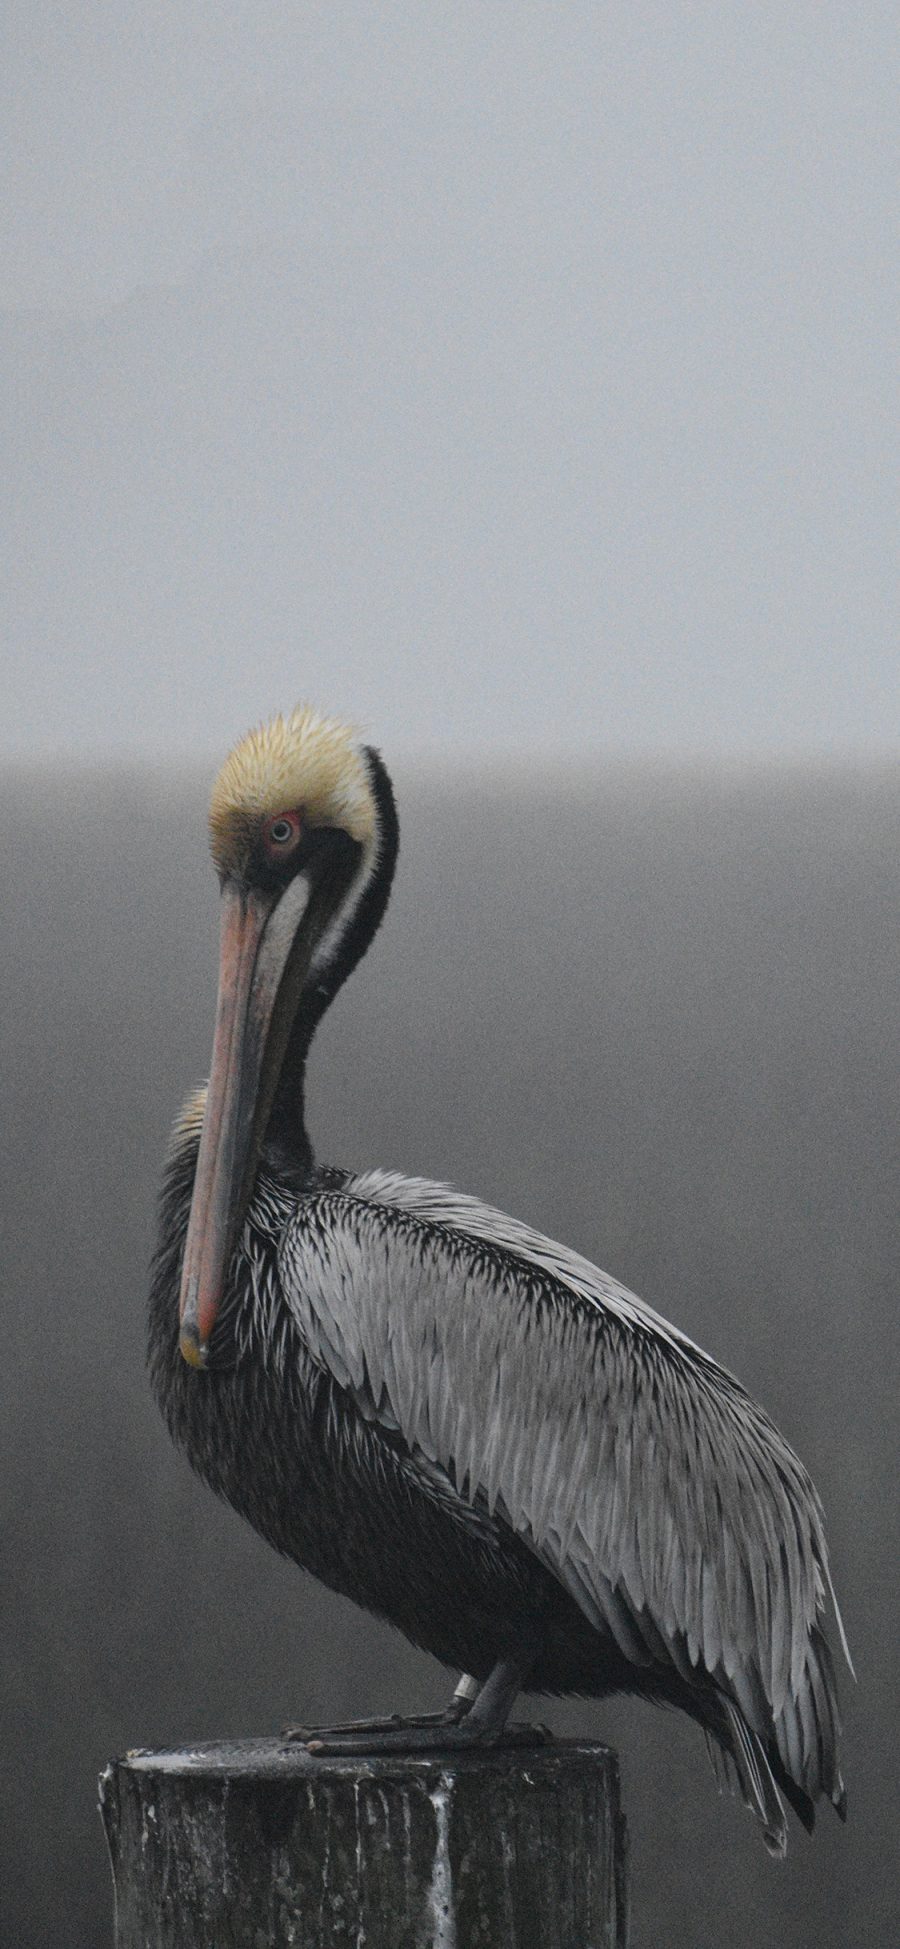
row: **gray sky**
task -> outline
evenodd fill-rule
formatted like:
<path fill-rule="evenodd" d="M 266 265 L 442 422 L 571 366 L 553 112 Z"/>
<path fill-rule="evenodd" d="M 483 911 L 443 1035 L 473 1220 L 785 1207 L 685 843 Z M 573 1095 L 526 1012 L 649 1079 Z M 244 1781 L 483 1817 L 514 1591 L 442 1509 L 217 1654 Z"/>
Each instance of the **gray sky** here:
<path fill-rule="evenodd" d="M 896 642 L 897 10 L 890 4 L 502 4 L 484 0 L 390 4 L 107 4 L 9 0 L 0 65 L 10 154 L 0 254 L 12 567 L 4 580 L 2 753 L 216 752 L 251 721 L 304 696 L 363 725 L 389 752 L 880 751 L 896 749 L 900 683 Z"/>

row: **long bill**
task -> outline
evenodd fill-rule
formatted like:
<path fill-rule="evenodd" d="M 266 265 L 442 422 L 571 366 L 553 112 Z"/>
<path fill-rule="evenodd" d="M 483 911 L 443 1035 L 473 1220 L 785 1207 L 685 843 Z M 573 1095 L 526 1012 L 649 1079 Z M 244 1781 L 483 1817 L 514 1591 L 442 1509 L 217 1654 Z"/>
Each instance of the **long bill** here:
<path fill-rule="evenodd" d="M 206 1366 L 209 1341 L 220 1306 L 234 1243 L 248 1200 L 282 1056 L 286 1030 L 285 1011 L 275 1006 L 310 892 L 304 878 L 296 878 L 276 902 L 276 896 L 228 882 L 223 889 L 218 993 L 212 1061 L 185 1247 L 180 1297 L 180 1349 L 185 1360 L 194 1367 Z"/>

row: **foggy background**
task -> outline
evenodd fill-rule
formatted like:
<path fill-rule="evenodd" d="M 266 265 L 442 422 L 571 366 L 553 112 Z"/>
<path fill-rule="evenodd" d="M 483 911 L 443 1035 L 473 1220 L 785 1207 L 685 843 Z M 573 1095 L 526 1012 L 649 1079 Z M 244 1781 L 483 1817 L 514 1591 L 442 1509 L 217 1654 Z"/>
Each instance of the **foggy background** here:
<path fill-rule="evenodd" d="M 176 1105 L 209 1067 L 218 916 L 202 827 L 210 771 L 247 725 L 302 698 L 363 727 L 397 776 L 402 832 L 400 878 L 383 937 L 322 1030 L 311 1066 L 311 1126 L 321 1156 L 447 1176 L 589 1253 L 736 1370 L 797 1446 L 820 1486 L 860 1687 L 844 1678 L 850 1824 L 828 1817 L 774 1868 L 744 1810 L 718 1798 L 699 1734 L 648 1707 L 553 1708 L 553 1723 L 618 1745 L 631 1832 L 635 1949 L 893 1948 L 900 1930 L 889 1866 L 896 1839 L 896 1157 L 898 833 L 895 383 L 895 6 L 598 4 L 172 5 L 10 3 L 0 28 L 7 181 L 0 205 L 4 577 L 0 733 L 3 1653 L 6 1688 L 1 1934 L 24 1949 L 102 1949 L 111 1939 L 111 1893 L 94 1797 L 97 1770 L 125 1747 L 276 1729 L 283 1721 L 442 1702 L 447 1680 L 428 1660 L 272 1555 L 192 1480 L 155 1417 L 143 1372 L 143 1307 L 159 1163 Z"/>
<path fill-rule="evenodd" d="M 311 1064 L 310 1126 L 320 1157 L 354 1167 L 379 1162 L 450 1179 L 575 1245 L 640 1292 L 739 1375 L 801 1452 L 824 1498 L 837 1585 L 860 1681 L 841 1671 L 850 1816 L 844 1829 L 825 1806 L 812 1842 L 793 1822 L 787 1863 L 772 1864 L 750 1816 L 717 1793 L 700 1734 L 687 1720 L 634 1704 L 539 1706 L 556 1728 L 600 1735 L 619 1747 L 631 1837 L 635 1949 L 895 1948 L 900 1920 L 896 1889 L 897 1312 L 896 1121 L 900 780 L 874 768 L 656 769 L 641 764 L 581 782 L 548 774 L 500 791 L 476 773 L 398 772 L 403 841 L 398 884 L 382 935 L 321 1029 Z M 155 1414 L 143 1369 L 146 1272 L 161 1154 L 176 1105 L 208 1068 L 215 988 L 217 896 L 204 845 L 204 783 L 127 773 L 90 780 L 19 779 L 1 795 L 4 865 L 27 891 L 0 943 L 4 1020 L 4 1357 L 0 1370 L 5 1577 L 4 1661 L 12 1702 L 1 1824 L 8 1943 L 98 1949 L 110 1941 L 110 1892 L 94 1780 L 106 1758 L 127 1748 L 277 1730 L 281 1724 L 443 1702 L 447 1675 L 391 1632 L 280 1560 L 192 1477 Z"/>
<path fill-rule="evenodd" d="M 135 0 L 8 0 L 0 56 L 9 176 L 0 207 L 0 305 L 11 384 L 3 453 L 14 455 L 1 750 L 215 754 L 247 724 L 300 693 L 378 733 L 393 753 L 654 751 L 896 749 L 896 4 L 763 0 L 756 4 L 573 4 L 230 0 L 149 10 Z"/>

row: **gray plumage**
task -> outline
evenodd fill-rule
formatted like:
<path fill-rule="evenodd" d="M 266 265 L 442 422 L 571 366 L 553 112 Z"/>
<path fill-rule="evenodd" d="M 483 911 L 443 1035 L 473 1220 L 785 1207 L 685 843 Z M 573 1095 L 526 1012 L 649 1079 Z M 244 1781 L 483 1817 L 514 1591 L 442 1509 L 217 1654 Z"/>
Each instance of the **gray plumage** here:
<path fill-rule="evenodd" d="M 731 1376 L 641 1301 L 581 1257 L 476 1200 L 427 1181 L 376 1170 L 348 1180 L 342 1190 L 300 1202 L 280 1245 L 282 1296 L 308 1348 L 365 1415 L 404 1439 L 416 1467 L 444 1470 L 457 1496 L 515 1530 L 568 1590 L 591 1623 L 639 1669 L 670 1662 L 689 1685 L 705 1673 L 758 1741 L 773 1735 L 784 1768 L 812 1801 L 824 1791 L 841 1807 L 844 1793 L 836 1759 L 837 1717 L 830 1657 L 819 1624 L 831 1584 L 820 1503 L 810 1478 L 774 1425 Z"/>
<path fill-rule="evenodd" d="M 622 1689 L 683 1708 L 702 1725 L 719 1777 L 737 1786 L 777 1854 L 787 1841 L 780 1787 L 808 1827 L 821 1794 L 844 1815 L 834 1674 L 822 1623 L 832 1589 L 819 1500 L 805 1469 L 770 1420 L 727 1372 L 646 1304 L 577 1254 L 473 1198 L 427 1181 L 378 1170 L 356 1175 L 316 1165 L 302 1116 L 306 1057 L 318 1019 L 380 925 L 393 876 L 398 835 L 390 782 L 377 754 L 355 749 L 342 729 L 303 713 L 250 735 L 226 763 L 213 792 L 212 831 L 224 900 L 219 1009 L 210 1093 L 191 1102 L 178 1126 L 166 1178 L 149 1318 L 152 1383 L 172 1434 L 204 1478 L 278 1548 L 472 1678 L 453 1724 L 455 1741 L 497 1737 L 518 1688 L 599 1696 Z M 444 1738 L 448 1717 L 420 1737 Z"/>

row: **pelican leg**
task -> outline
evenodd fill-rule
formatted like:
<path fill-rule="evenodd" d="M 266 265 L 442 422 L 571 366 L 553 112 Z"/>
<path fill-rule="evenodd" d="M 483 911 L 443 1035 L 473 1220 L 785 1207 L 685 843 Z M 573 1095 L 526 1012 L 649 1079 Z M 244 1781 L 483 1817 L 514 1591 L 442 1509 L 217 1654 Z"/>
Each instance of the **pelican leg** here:
<path fill-rule="evenodd" d="M 459 1690 L 445 1713 L 358 1726 L 350 1729 L 324 1728 L 297 1733 L 312 1755 L 406 1753 L 463 1750 L 504 1743 L 523 1745 L 543 1744 L 550 1736 L 544 1728 L 524 1725 L 506 1726 L 510 1709 L 527 1676 L 528 1666 L 517 1660 L 499 1660 L 470 1705 Z"/>
<path fill-rule="evenodd" d="M 290 1725 L 282 1728 L 282 1737 L 290 1742 L 307 1744 L 311 1741 L 346 1736 L 365 1739 L 371 1735 L 392 1732 L 402 1728 L 421 1728 L 454 1726 L 465 1716 L 480 1689 L 478 1681 L 463 1673 L 448 1704 L 441 1711 L 405 1716 L 398 1714 L 332 1724 L 322 1727 L 308 1727 L 301 1725 Z"/>

